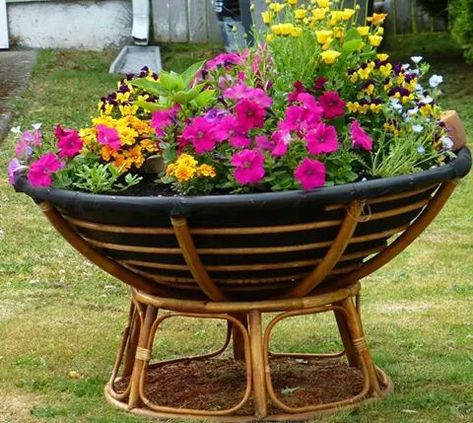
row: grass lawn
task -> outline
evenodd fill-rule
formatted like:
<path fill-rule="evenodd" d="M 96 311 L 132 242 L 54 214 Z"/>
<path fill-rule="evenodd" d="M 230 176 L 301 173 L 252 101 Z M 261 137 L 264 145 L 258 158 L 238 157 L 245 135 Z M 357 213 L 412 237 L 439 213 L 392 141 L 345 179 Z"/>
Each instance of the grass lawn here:
<path fill-rule="evenodd" d="M 0 186 L 0 423 L 49 422 L 120 423 L 149 421 L 120 412 L 105 402 L 102 390 L 109 376 L 127 315 L 128 289 L 86 262 L 55 232 L 28 197 L 14 193 L 2 175 Z M 473 421 L 473 315 L 471 306 L 473 297 L 473 218 L 473 181 L 471 177 L 463 181 L 444 211 L 423 236 L 406 252 L 389 265 L 364 282 L 363 310 L 366 333 L 375 361 L 391 375 L 396 391 L 386 400 L 356 411 L 322 419 L 326 422 L 442 423 L 446 422 L 465 423 Z M 84 125 L 95 111 L 97 99 L 113 89 L 116 78 L 106 72 L 114 54 L 42 51 L 36 66 L 30 88 L 16 104 L 16 125 L 26 126 L 40 121 L 49 129 L 60 120 L 66 127 Z M 321 347 L 334 346 L 339 342 L 330 334 L 334 324 L 322 318 L 299 318 L 280 325 L 274 343 L 275 348 L 315 352 Z M 184 352 L 180 340 L 191 340 L 184 348 L 194 352 L 204 350 L 220 338 L 221 326 L 206 322 L 201 324 L 183 323 L 177 320 L 165 326 L 157 343 L 158 358 Z M 434 71 L 446 77 L 446 107 L 458 109 L 466 122 L 469 133 L 473 135 L 473 68 L 456 61 L 434 63 Z M 11 136 L 0 145 L 0 167 L 3 176 L 13 148 Z M 165 55 L 172 67 L 182 66 L 183 61 L 190 61 L 188 53 L 167 49 Z M 191 57 L 201 57 L 204 53 L 196 49 Z M 78 372 L 79 378 L 73 378 L 70 372 Z"/>

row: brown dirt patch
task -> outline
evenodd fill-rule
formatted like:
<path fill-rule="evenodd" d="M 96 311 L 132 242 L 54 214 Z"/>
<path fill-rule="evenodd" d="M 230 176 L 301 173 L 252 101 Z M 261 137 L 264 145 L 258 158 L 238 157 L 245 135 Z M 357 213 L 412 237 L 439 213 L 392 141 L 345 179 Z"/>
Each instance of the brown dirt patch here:
<path fill-rule="evenodd" d="M 244 363 L 230 359 L 210 359 L 201 361 L 186 361 L 162 366 L 156 365 L 149 369 L 146 380 L 146 396 L 156 405 L 181 408 L 220 410 L 233 407 L 242 400 L 246 384 L 245 367 Z M 363 381 L 360 370 L 351 368 L 341 360 L 298 360 L 290 358 L 273 358 L 270 363 L 273 385 L 277 397 L 288 406 L 297 407 L 337 401 L 349 398 L 362 391 Z M 251 398 L 237 414 L 253 414 L 253 402 Z M 124 392 L 129 381 L 125 379 L 115 383 L 115 389 L 119 392 Z M 279 411 L 273 405 L 272 412 Z"/>

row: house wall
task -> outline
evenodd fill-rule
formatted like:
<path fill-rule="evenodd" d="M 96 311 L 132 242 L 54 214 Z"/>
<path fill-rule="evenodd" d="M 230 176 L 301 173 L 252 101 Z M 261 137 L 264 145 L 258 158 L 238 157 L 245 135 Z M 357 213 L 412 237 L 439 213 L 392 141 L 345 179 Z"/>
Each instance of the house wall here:
<path fill-rule="evenodd" d="M 71 48 L 89 50 L 101 50 L 108 47 L 123 45 L 130 38 L 132 21 L 131 1 L 115 0 L 56 1 L 40 1 L 7 0 L 8 25 L 11 44 L 34 48 Z"/>

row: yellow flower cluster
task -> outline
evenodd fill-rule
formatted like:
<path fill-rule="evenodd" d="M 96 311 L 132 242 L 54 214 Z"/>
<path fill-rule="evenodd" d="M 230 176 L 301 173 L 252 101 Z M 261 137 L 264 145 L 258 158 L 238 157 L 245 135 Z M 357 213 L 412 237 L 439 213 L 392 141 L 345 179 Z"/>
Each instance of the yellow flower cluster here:
<path fill-rule="evenodd" d="M 126 115 L 119 119 L 115 119 L 109 115 L 103 114 L 91 120 L 93 126 L 79 130 L 79 135 L 83 139 L 87 150 L 99 154 L 104 161 L 111 162 L 124 173 L 133 167 L 140 168 L 147 157 L 158 151 L 157 143 L 152 139 L 154 131 L 146 121 L 140 119 L 134 115 Z M 121 149 L 114 149 L 107 145 L 100 145 L 97 140 L 97 125 L 102 125 L 116 130 L 120 139 Z"/>
<path fill-rule="evenodd" d="M 176 162 L 169 164 L 166 170 L 166 176 L 171 177 L 175 177 L 178 182 L 187 182 L 191 180 L 195 177 L 203 177 L 216 178 L 216 172 L 214 167 L 203 163 L 200 167 L 194 157 L 188 154 L 181 154 L 176 161 Z"/>
<path fill-rule="evenodd" d="M 356 26 L 357 17 L 360 12 L 359 4 L 353 8 L 339 8 L 340 1 L 320 0 L 312 0 L 305 2 L 294 0 L 277 1 L 273 0 L 266 0 L 267 10 L 262 13 L 263 22 L 268 26 L 270 31 L 266 38 L 268 43 L 272 43 L 279 37 L 300 37 L 304 34 L 314 34 L 317 41 L 322 51 L 319 60 L 328 65 L 334 65 L 341 54 L 346 34 L 350 29 L 355 28 L 363 39 L 359 48 L 360 52 L 366 46 L 373 48 L 379 47 L 383 39 L 384 30 L 381 26 L 387 14 L 375 14 L 367 19 L 368 23 L 364 26 Z"/>

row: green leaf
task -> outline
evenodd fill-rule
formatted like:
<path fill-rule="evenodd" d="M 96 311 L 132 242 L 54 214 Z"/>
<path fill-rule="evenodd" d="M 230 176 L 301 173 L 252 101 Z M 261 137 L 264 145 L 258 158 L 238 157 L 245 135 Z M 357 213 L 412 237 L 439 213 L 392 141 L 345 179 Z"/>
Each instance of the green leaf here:
<path fill-rule="evenodd" d="M 363 43 L 361 39 L 353 39 L 349 41 L 345 41 L 343 45 L 343 53 L 347 54 L 347 55 L 351 54 L 360 49 L 363 45 Z"/>
<path fill-rule="evenodd" d="M 345 42 L 351 41 L 354 40 L 362 40 L 361 36 L 357 30 L 358 29 L 353 28 L 348 31 L 347 32 L 345 36 Z"/>
<path fill-rule="evenodd" d="M 194 100 L 195 102 L 198 106 L 203 108 L 208 106 L 213 103 L 216 99 L 217 98 L 216 91 L 217 90 L 208 90 L 201 92 Z"/>
<path fill-rule="evenodd" d="M 201 92 L 205 85 L 206 84 L 200 84 L 191 89 L 186 91 L 182 91 L 174 95 L 172 99 L 173 102 L 185 105 L 198 96 Z"/>
<path fill-rule="evenodd" d="M 159 79 L 159 83 L 163 88 L 169 92 L 173 92 L 181 90 L 185 87 L 182 79 L 180 75 L 174 72 L 161 72 Z"/>
<path fill-rule="evenodd" d="M 136 86 L 134 87 L 140 88 L 152 95 L 157 96 L 168 93 L 160 86 L 160 82 L 156 81 L 152 81 L 145 79 L 136 79 L 138 80 L 130 81 L 131 85 Z"/>
<path fill-rule="evenodd" d="M 194 79 L 196 75 L 202 68 L 205 62 L 206 61 L 201 61 L 192 65 L 184 71 L 181 75 L 182 81 L 183 79 L 184 87 L 186 87 L 190 85 L 190 84 Z"/>
<path fill-rule="evenodd" d="M 154 103 L 143 101 L 134 101 L 134 104 L 143 109 L 152 112 L 158 110 L 163 110 L 168 108 L 167 106 L 162 104 Z"/>

